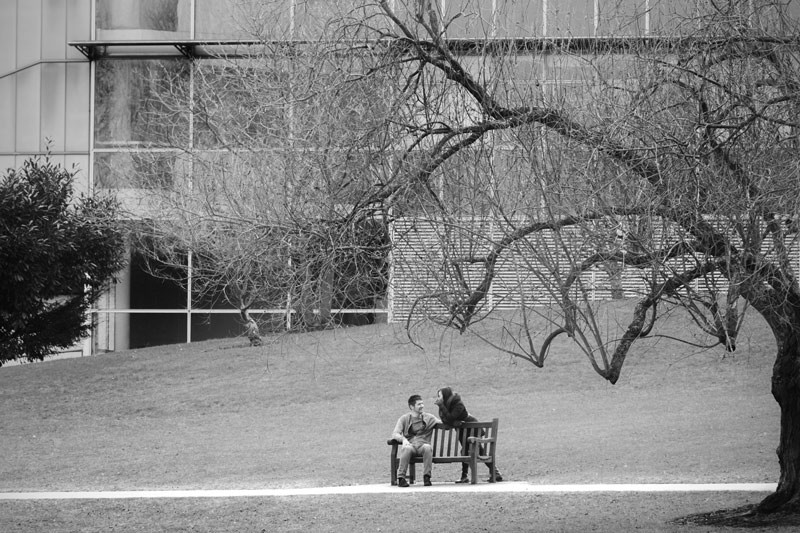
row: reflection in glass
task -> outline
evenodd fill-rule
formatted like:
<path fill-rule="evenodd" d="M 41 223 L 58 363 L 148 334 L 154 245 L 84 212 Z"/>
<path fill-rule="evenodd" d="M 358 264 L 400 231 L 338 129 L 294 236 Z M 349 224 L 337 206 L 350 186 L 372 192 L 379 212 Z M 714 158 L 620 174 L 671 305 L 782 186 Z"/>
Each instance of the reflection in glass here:
<path fill-rule="evenodd" d="M 233 2 L 222 2 L 218 0 L 195 0 L 195 39 L 248 39 L 281 40 L 290 38 L 290 18 L 291 0 L 237 0 Z"/>
<path fill-rule="evenodd" d="M 172 186 L 176 160 L 175 153 L 153 152 L 104 152 L 95 154 L 94 175 L 95 187 L 102 189 L 161 189 Z"/>
<path fill-rule="evenodd" d="M 181 60 L 121 61 L 106 60 L 97 62 L 96 86 L 95 141 L 97 147 L 143 145 L 168 146 L 186 146 L 188 139 L 188 65 Z"/>
<path fill-rule="evenodd" d="M 445 20 L 451 21 L 447 28 L 447 37 L 452 38 L 473 38 L 482 39 L 492 36 L 493 20 L 492 3 L 480 0 L 448 0 L 445 5 Z"/>
<path fill-rule="evenodd" d="M 541 37 L 543 33 L 543 0 L 532 0 L 524 2 L 515 1 L 497 2 L 497 10 L 494 16 L 495 24 L 495 35 L 499 38 L 522 38 Z"/>
<path fill-rule="evenodd" d="M 556 37 L 589 37 L 595 35 L 594 0 L 573 0 L 569 2 L 552 2 L 547 4 L 546 22 L 547 26 L 547 36 Z"/>
<path fill-rule="evenodd" d="M 102 35 L 104 30 L 151 30 L 155 32 L 171 32 L 188 31 L 188 17 L 183 16 L 190 9 L 190 0 L 97 0 L 96 23 L 99 36 L 109 39 L 110 35 Z"/>
<path fill-rule="evenodd" d="M 288 66 L 279 59 L 262 58 L 254 61 L 241 60 L 236 63 L 203 62 L 199 65 L 195 79 L 193 112 L 195 133 L 195 146 L 199 148 L 213 148 L 226 147 L 230 148 L 272 146 L 278 145 L 287 139 L 289 129 L 288 121 L 290 91 Z"/>

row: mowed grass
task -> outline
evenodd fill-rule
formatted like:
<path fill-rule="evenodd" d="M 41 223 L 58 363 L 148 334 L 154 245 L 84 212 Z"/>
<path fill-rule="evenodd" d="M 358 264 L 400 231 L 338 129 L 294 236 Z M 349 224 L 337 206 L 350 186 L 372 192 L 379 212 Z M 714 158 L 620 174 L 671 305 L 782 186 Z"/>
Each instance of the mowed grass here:
<path fill-rule="evenodd" d="M 425 350 L 412 345 L 400 325 L 381 325 L 271 337 L 263 347 L 250 347 L 239 338 L 0 368 L 0 484 L 1 492 L 175 489 L 245 489 L 389 483 L 388 437 L 412 392 L 422 394 L 431 413 L 436 390 L 446 385 L 461 393 L 471 413 L 481 419 L 500 418 L 499 467 L 507 479 L 542 484 L 597 483 L 690 483 L 777 482 L 779 471 L 774 450 L 778 442 L 779 410 L 769 391 L 775 344 L 764 323 L 756 319 L 742 333 L 736 354 L 701 349 L 661 337 L 640 341 L 628 360 L 620 382 L 612 386 L 599 377 L 566 337 L 557 340 L 543 370 L 494 350 L 472 337 L 430 327 L 415 328 L 415 339 Z M 397 531 L 413 528 L 472 531 L 687 530 L 668 521 L 683 515 L 755 503 L 764 493 L 547 495 L 429 495 L 416 488 L 404 495 L 221 499 L 0 502 L 0 531 Z M 676 313 L 655 332 L 674 337 L 688 330 L 687 317 Z M 458 476 L 458 465 L 435 465 L 434 483 L 450 482 Z M 482 333 L 502 339 L 499 327 L 482 323 Z"/>

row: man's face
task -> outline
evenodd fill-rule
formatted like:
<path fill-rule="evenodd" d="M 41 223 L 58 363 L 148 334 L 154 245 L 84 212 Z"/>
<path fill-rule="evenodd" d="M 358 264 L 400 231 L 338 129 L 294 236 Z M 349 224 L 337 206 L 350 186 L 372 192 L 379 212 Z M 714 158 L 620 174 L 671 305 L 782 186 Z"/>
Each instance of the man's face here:
<path fill-rule="evenodd" d="M 424 404 L 423 400 L 417 400 L 417 401 L 413 406 L 409 406 L 413 413 L 419 414 L 418 415 L 422 413 L 424 409 Z"/>

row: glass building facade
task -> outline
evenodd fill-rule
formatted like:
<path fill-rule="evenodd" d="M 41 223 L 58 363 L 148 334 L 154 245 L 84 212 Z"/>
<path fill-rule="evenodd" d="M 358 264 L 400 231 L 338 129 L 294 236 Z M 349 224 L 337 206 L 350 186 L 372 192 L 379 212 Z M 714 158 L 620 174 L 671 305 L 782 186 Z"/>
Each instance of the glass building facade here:
<path fill-rule="evenodd" d="M 24 159 L 49 152 L 55 161 L 78 170 L 78 193 L 91 194 L 112 189 L 131 211 L 146 215 L 145 190 L 134 178 L 141 174 L 172 182 L 188 172 L 177 154 L 182 149 L 214 151 L 213 143 L 189 114 L 177 113 L 168 121 L 153 119 L 163 115 L 157 95 L 167 87 L 181 87 L 191 93 L 194 58 L 225 52 L 235 55 L 238 47 L 247 46 L 254 35 L 276 41 L 318 40 L 327 30 L 323 22 L 332 14 L 349 12 L 357 0 L 0 0 L 0 131 L 0 168 L 19 167 Z M 435 0 L 445 15 L 466 11 L 472 16 L 456 18 L 447 31 L 450 39 L 569 39 L 646 38 L 671 32 L 675 13 L 690 13 L 702 6 L 704 0 Z M 234 309 L 197 309 L 185 289 L 150 276 L 140 267 L 141 259 L 133 256 L 128 268 L 104 298 L 94 316 L 94 334 L 83 347 L 84 354 L 150 345 L 182 342 L 240 333 L 241 326 Z M 517 78 L 548 79 L 547 68 L 554 68 L 554 60 L 519 56 Z M 275 116 L 262 128 L 278 130 L 287 117 Z M 413 0 L 388 0 L 394 7 Z M 560 72 L 569 67 L 567 59 L 559 64 Z M 788 8 L 798 13 L 797 2 L 791 2 Z"/>

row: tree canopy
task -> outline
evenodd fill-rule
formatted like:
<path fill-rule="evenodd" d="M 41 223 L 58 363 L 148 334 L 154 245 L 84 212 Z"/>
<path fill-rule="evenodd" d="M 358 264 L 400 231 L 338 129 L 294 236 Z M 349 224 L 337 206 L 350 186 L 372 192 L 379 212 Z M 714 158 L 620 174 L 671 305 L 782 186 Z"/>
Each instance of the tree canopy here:
<path fill-rule="evenodd" d="M 117 203 L 112 198 L 104 197 L 74 199 L 73 185 L 75 174 L 53 163 L 47 157 L 26 160 L 20 169 L 9 169 L 0 182 L 0 364 L 17 359 L 40 360 L 77 343 L 92 328 L 86 314 L 113 275 L 124 265 L 125 249 L 124 234 L 117 218 Z"/>

